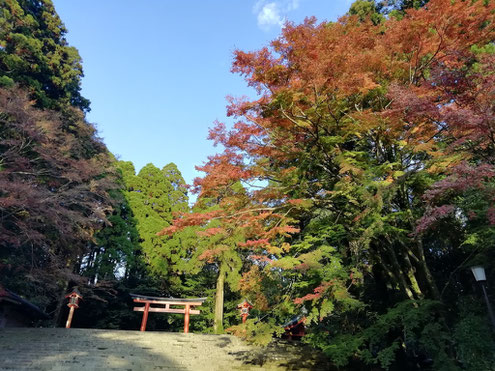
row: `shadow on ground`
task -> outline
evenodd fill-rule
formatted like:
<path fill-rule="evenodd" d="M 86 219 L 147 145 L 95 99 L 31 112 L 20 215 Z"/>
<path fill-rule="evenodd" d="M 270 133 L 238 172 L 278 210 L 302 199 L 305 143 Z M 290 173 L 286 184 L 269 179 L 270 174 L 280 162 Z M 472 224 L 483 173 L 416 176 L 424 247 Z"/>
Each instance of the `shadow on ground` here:
<path fill-rule="evenodd" d="M 139 332 L 54 328 L 50 329 L 28 328 L 13 328 L 0 331 L 0 370 L 141 370 L 173 370 L 188 369 L 187 365 L 181 365 L 153 347 Z"/>
<path fill-rule="evenodd" d="M 329 371 L 334 370 L 321 353 L 301 344 L 293 344 L 282 341 L 276 341 L 265 348 L 250 346 L 234 336 L 224 335 L 188 334 L 152 331 L 148 332 L 112 330 L 48 328 L 13 328 L 0 330 L 0 370 L 118 370 L 140 371 L 155 370 L 241 371 L 270 370 L 322 370 Z"/>
<path fill-rule="evenodd" d="M 247 365 L 257 366 L 260 369 L 268 369 L 277 368 L 287 370 L 338 371 L 338 369 L 319 351 L 299 342 L 294 342 L 282 340 L 275 340 L 266 347 L 253 347 L 249 350 L 239 351 L 230 353 L 237 359 Z"/>

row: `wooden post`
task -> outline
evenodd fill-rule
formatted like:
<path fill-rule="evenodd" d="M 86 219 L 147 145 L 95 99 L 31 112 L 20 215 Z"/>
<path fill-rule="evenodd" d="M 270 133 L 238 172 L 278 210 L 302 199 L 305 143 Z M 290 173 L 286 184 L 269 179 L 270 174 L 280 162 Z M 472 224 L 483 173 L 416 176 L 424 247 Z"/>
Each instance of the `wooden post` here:
<path fill-rule="evenodd" d="M 71 305 L 69 314 L 66 324 L 66 328 L 70 328 L 71 326 L 71 324 L 75 308 L 76 307 L 72 306 Z"/>
<path fill-rule="evenodd" d="M 186 304 L 185 307 L 184 325 L 184 333 L 188 333 L 189 331 L 190 312 L 190 305 L 188 304 Z"/>
<path fill-rule="evenodd" d="M 147 322 L 149 309 L 150 307 L 150 303 L 146 303 L 145 306 L 143 314 L 142 322 L 141 326 L 140 331 L 145 331 Z"/>

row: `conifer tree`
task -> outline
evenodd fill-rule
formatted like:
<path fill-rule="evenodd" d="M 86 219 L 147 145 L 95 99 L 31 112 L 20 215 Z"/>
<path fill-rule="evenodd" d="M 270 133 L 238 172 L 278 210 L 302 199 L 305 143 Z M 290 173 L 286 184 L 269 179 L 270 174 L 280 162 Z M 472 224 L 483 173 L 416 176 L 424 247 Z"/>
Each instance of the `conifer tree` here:
<path fill-rule="evenodd" d="M 123 194 L 123 189 L 116 189 L 109 191 L 113 201 L 113 212 L 108 217 L 108 225 L 104 226 L 95 236 L 95 240 L 90 250 L 87 255 L 81 256 L 81 260 L 77 270 L 82 274 L 89 278 L 89 283 L 93 284 L 103 280 L 112 280 L 127 279 L 132 275 L 138 275 L 141 257 L 139 243 L 139 235 L 136 226 L 136 220 L 133 215 L 133 212 Z M 122 183 L 120 187 L 124 187 Z"/>
<path fill-rule="evenodd" d="M 181 270 L 175 266 L 181 264 L 181 257 L 184 250 L 179 239 L 164 240 L 156 234 L 171 224 L 174 212 L 184 212 L 188 210 L 187 188 L 180 172 L 173 163 L 167 165 L 161 170 L 149 163 L 136 174 L 132 162 L 119 162 L 118 167 L 122 171 L 125 188 L 124 195 L 136 221 L 136 227 L 139 237 L 140 248 L 146 263 L 150 271 L 157 276 L 174 282 L 173 286 L 169 284 L 167 289 L 171 291 L 171 286 L 180 288 L 180 279 L 173 273 Z"/>
<path fill-rule="evenodd" d="M 88 111 L 90 102 L 80 94 L 80 84 L 83 73 L 80 56 L 76 48 L 69 46 L 65 38 L 67 31 L 57 14 L 51 0 L 0 0 L 0 86 L 7 86 L 17 83 L 28 90 L 37 103 L 37 107 L 56 109 L 69 105 Z"/>

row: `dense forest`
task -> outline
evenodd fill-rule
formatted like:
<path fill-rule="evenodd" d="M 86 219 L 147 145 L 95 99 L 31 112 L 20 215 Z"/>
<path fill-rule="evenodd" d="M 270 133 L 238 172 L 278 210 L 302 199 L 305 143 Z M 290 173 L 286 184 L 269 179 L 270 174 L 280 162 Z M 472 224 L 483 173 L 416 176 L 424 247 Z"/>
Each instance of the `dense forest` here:
<path fill-rule="evenodd" d="M 73 321 L 76 327 L 138 329 L 141 315 L 133 312 L 129 293 L 177 297 L 209 297 L 191 325 L 191 331 L 236 334 L 253 343 L 264 344 L 283 333 L 283 324 L 293 318 L 304 318 L 308 334 L 301 340 L 323 351 L 342 369 L 378 369 L 495 370 L 495 339 L 481 290 L 469 267 L 482 264 L 487 272 L 488 293 L 492 301 L 495 276 L 495 45 L 495 3 L 491 0 L 427 0 L 356 1 L 339 21 L 318 23 L 313 17 L 300 24 L 287 23 L 277 39 L 258 51 L 235 50 L 232 67 L 258 95 L 255 100 L 230 98 L 226 113 L 235 120 L 233 126 L 218 121 L 210 130 L 209 139 L 219 146 L 219 152 L 197 168 L 204 174 L 189 188 L 173 162 L 160 169 L 150 163 L 137 172 L 132 163 L 115 159 L 86 118 L 91 102 L 81 95 L 82 64 L 77 50 L 65 41 L 66 30 L 50 0 L 0 0 L 0 285 L 28 299 L 50 316 L 40 326 L 62 326 L 66 316 L 65 293 L 76 286 L 85 298 Z M 175 331 L 182 327 L 181 315 L 149 317 L 148 329 Z M 254 306 L 246 323 L 241 325 L 236 305 L 246 297 Z M 188 191 L 197 194 L 193 205 L 189 200 Z"/>

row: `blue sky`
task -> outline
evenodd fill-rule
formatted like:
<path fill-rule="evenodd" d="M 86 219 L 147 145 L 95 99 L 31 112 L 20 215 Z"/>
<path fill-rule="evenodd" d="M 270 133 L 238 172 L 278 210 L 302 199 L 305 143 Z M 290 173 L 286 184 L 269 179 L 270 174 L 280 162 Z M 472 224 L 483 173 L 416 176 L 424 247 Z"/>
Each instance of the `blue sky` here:
<path fill-rule="evenodd" d="M 79 49 L 84 65 L 83 95 L 92 101 L 89 121 L 95 123 L 109 150 L 123 160 L 131 160 L 138 170 L 150 161 L 160 167 L 170 162 L 176 163 L 188 184 L 199 174 L 193 167 L 203 163 L 207 157 L 217 151 L 207 139 L 208 129 L 217 120 L 230 123 L 225 114 L 226 96 L 253 96 L 254 92 L 248 88 L 242 78 L 230 72 L 233 50 L 238 49 L 247 51 L 259 49 L 277 37 L 285 19 L 299 23 L 307 16 L 316 16 L 319 21 L 335 19 L 346 12 L 352 2 L 348 0 L 151 0 L 54 0 L 56 10 L 68 29 L 67 39 L 71 45 Z"/>

